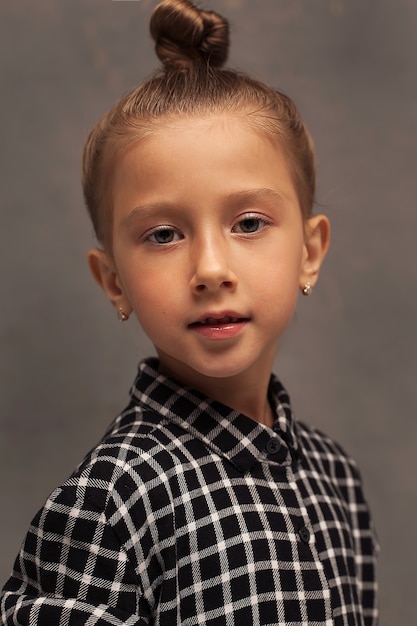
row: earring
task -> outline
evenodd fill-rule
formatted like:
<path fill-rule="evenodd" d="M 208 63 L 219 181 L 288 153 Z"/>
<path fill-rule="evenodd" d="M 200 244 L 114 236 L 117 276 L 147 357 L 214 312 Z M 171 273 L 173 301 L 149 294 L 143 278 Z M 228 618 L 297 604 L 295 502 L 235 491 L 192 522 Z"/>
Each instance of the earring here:
<path fill-rule="evenodd" d="M 302 290 L 302 294 L 305 296 L 308 296 L 312 294 L 313 290 L 313 288 L 310 282 L 307 281 Z"/>
<path fill-rule="evenodd" d="M 118 318 L 119 322 L 123 322 L 127 321 L 129 316 L 123 311 L 122 307 L 119 307 L 117 312 Z"/>

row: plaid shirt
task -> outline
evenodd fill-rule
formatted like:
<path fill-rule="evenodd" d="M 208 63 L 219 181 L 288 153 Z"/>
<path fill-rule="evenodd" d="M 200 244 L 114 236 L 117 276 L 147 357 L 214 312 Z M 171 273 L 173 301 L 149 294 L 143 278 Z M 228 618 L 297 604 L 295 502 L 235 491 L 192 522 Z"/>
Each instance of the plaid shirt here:
<path fill-rule="evenodd" d="M 241 626 L 278 625 L 374 626 L 377 622 L 374 537 L 358 471 L 341 449 L 323 434 L 294 421 L 287 394 L 275 376 L 271 378 L 270 399 L 277 418 L 272 430 L 194 391 L 181 387 L 158 373 L 156 359 L 142 362 L 127 409 L 116 419 L 99 445 L 91 452 L 70 479 L 54 492 L 32 523 L 1 600 L 2 624 L 54 626 L 237 625 Z"/>

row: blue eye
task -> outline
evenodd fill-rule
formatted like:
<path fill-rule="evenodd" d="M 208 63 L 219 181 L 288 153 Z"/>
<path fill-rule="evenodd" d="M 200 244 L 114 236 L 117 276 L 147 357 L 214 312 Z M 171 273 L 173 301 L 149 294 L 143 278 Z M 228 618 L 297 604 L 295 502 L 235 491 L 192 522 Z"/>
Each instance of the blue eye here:
<path fill-rule="evenodd" d="M 238 222 L 233 228 L 233 232 L 237 232 L 241 234 L 251 234 L 256 233 L 263 229 L 267 224 L 266 220 L 260 217 L 252 216 L 248 216 Z"/>
<path fill-rule="evenodd" d="M 173 228 L 165 227 L 161 227 L 150 234 L 145 238 L 149 241 L 161 245 L 173 243 L 181 238 L 178 232 L 176 232 Z"/>
<path fill-rule="evenodd" d="M 257 218 L 249 218 L 241 221 L 240 225 L 241 231 L 247 233 L 251 233 L 255 232 L 259 229 L 260 225 L 260 220 Z"/>

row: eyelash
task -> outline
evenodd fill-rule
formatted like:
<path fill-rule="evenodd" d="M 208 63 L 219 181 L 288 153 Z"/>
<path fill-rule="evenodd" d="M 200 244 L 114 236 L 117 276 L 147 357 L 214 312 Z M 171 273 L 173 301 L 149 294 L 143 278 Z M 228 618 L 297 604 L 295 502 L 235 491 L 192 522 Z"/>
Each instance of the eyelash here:
<path fill-rule="evenodd" d="M 243 215 L 232 229 L 232 232 L 236 232 L 236 226 L 240 224 L 240 225 L 244 222 L 256 222 L 259 227 L 254 231 L 237 231 L 241 234 L 248 235 L 256 234 L 262 230 L 270 224 L 270 223 L 265 217 L 255 213 L 249 213 L 244 215 Z"/>
<path fill-rule="evenodd" d="M 152 232 L 145 236 L 145 241 L 149 241 L 151 243 L 158 245 L 167 245 L 179 240 L 183 238 L 183 237 L 175 228 L 167 226 L 162 225 L 152 231 Z M 162 233 L 172 233 L 176 234 L 178 238 L 176 240 L 163 242 L 152 239 L 151 238 L 156 236 Z"/>
<path fill-rule="evenodd" d="M 233 233 L 237 233 L 241 235 L 253 235 L 258 233 L 271 223 L 264 217 L 257 214 L 248 213 L 240 218 L 233 227 L 231 231 Z M 154 244 L 163 246 L 171 244 L 184 238 L 184 236 L 173 227 L 161 225 L 145 236 L 144 240 Z M 258 227 L 254 230 L 245 231 L 243 230 L 235 230 L 238 226 L 243 224 L 245 222 L 254 222 Z M 168 241 L 157 241 L 156 238 L 160 233 L 172 233 L 172 239 Z"/>

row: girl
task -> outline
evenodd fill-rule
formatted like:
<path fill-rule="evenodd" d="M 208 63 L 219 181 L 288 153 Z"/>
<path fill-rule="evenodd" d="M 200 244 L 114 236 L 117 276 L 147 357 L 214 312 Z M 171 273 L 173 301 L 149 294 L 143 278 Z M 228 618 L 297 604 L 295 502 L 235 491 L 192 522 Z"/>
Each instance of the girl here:
<path fill-rule="evenodd" d="M 222 69 L 228 50 L 228 23 L 216 13 L 200 11 L 187 0 L 165 0 L 156 7 L 151 20 L 151 31 L 163 68 L 120 101 L 93 129 L 85 146 L 83 179 L 86 202 L 101 246 L 89 252 L 90 268 L 123 322 L 134 315 L 154 344 L 158 357 L 141 362 L 129 404 L 74 473 L 50 498 L 34 519 L 2 597 L 1 612 L 3 624 L 38 625 L 211 625 L 322 624 L 339 626 L 376 624 L 373 533 L 356 466 L 333 441 L 294 419 L 286 391 L 271 370 L 279 339 L 293 316 L 298 292 L 312 294 L 329 241 L 328 218 L 312 214 L 315 189 L 313 144 L 290 98 L 238 72 Z"/>

